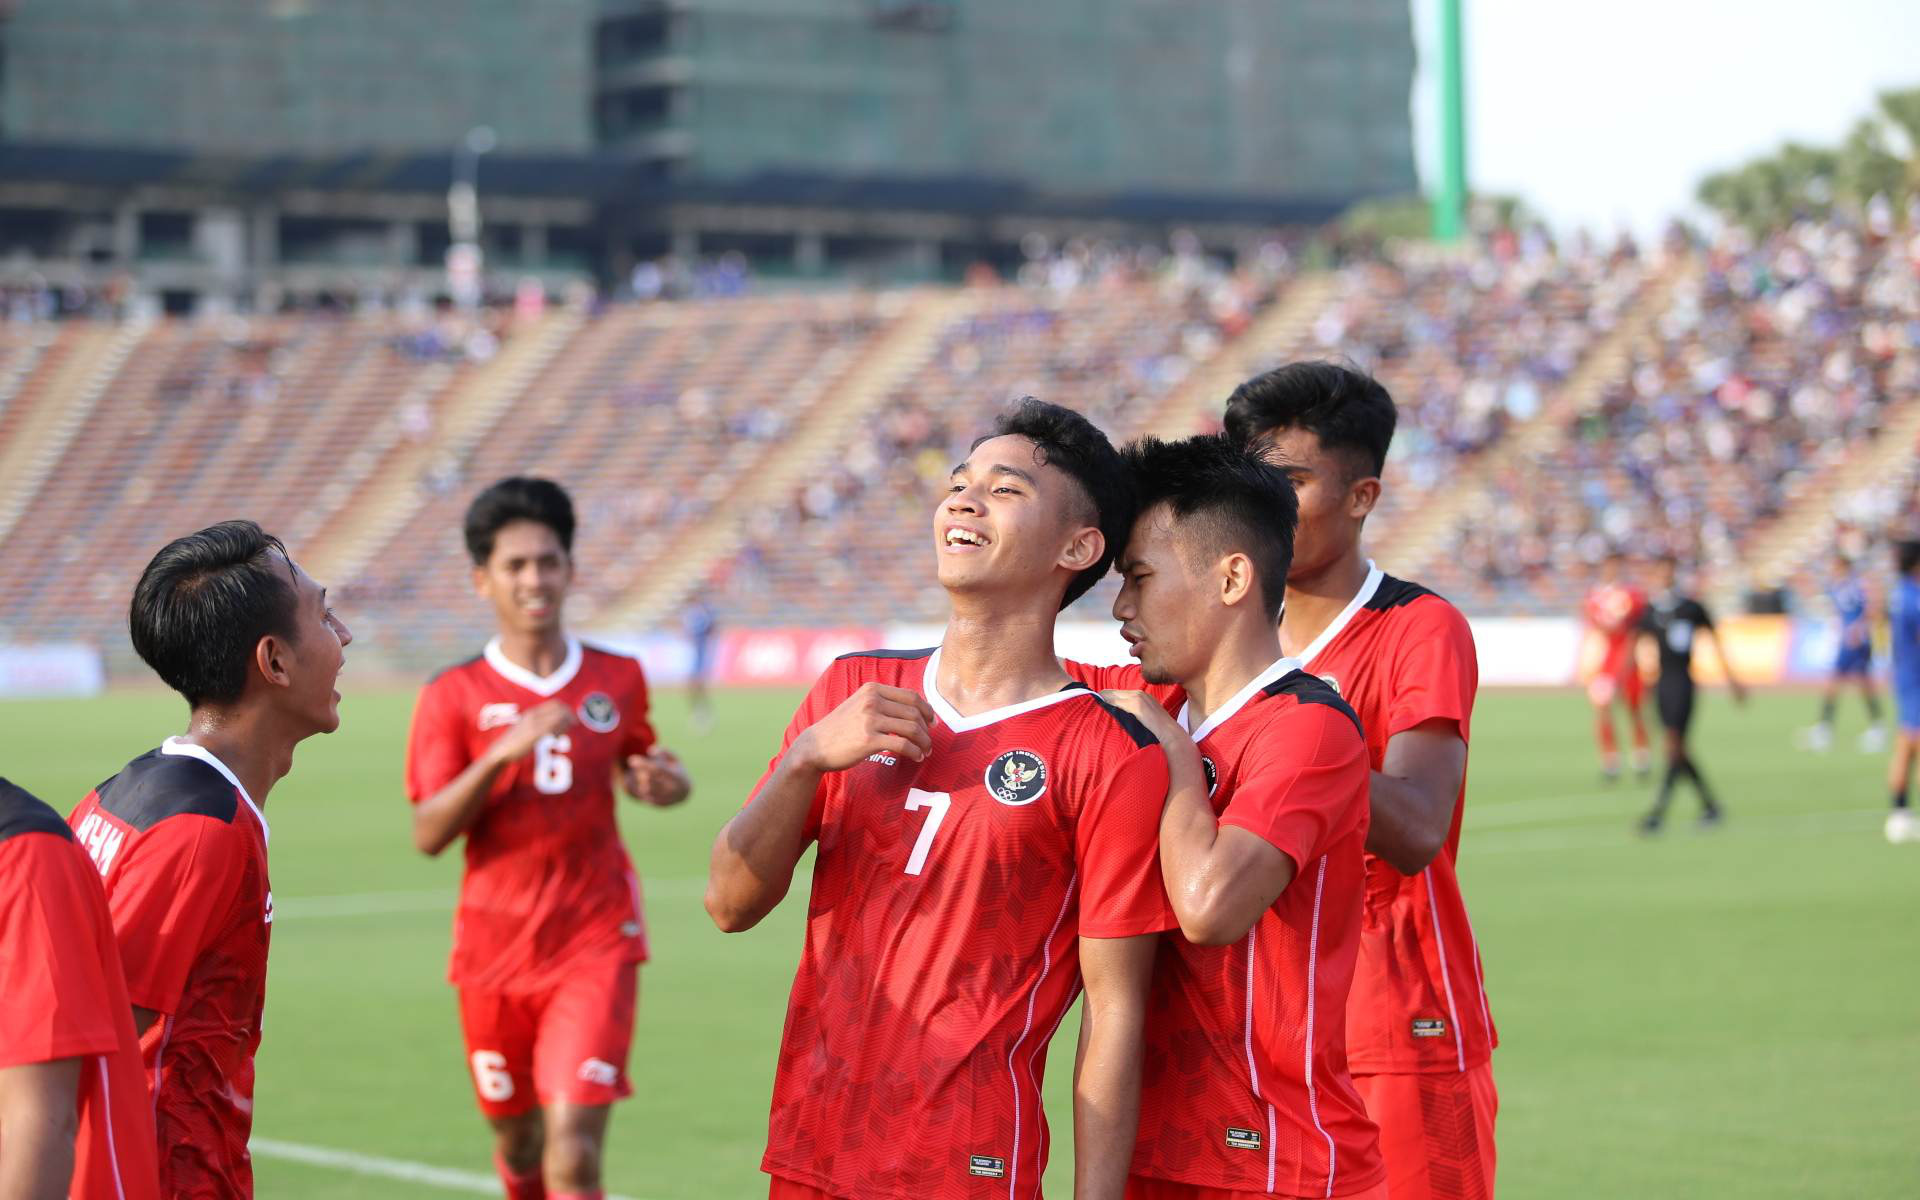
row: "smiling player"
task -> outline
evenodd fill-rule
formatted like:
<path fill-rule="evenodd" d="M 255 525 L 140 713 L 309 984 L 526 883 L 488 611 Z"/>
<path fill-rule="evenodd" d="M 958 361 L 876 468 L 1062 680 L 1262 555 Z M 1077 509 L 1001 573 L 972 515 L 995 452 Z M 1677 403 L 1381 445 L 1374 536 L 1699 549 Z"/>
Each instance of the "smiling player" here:
<path fill-rule="evenodd" d="M 645 679 L 636 660 L 587 645 L 564 631 L 560 615 L 573 577 L 574 508 L 564 489 L 545 479 L 511 477 L 493 484 L 472 501 L 463 524 L 477 592 L 492 604 L 498 633 L 481 655 L 441 673 L 423 689 L 414 716 L 406 774 L 416 848 L 435 856 L 464 834 L 466 859 L 448 977 L 458 990 L 468 1058 L 479 1105 L 495 1133 L 497 1170 L 511 1200 L 600 1196 L 601 1162 L 611 1103 L 632 1093 L 626 1070 L 637 998 L 637 966 L 648 957 L 639 883 L 619 835 L 611 781 L 619 773 L 630 796 L 664 807 L 686 800 L 691 787 L 677 759 L 654 741 Z"/>
<path fill-rule="evenodd" d="M 137 584 L 130 612 L 131 641 L 142 659 L 192 706 L 187 733 L 136 759 L 86 797 L 68 820 L 103 877 L 153 1102 L 162 1195 L 225 1200 L 253 1195 L 248 1142 L 253 1114 L 254 1056 L 259 1044 L 273 906 L 268 873 L 268 827 L 262 810 L 270 790 L 290 769 L 298 742 L 339 727 L 337 682 L 351 635 L 328 606 L 326 591 L 288 558 L 284 546 L 251 521 L 228 521 L 176 540 L 154 555 Z"/>

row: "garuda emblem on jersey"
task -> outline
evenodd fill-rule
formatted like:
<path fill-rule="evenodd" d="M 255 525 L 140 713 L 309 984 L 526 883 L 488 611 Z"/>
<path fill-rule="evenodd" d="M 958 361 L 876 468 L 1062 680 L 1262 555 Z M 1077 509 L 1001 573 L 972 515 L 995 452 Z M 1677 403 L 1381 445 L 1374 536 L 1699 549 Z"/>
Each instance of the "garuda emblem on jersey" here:
<path fill-rule="evenodd" d="M 596 692 L 589 695 L 580 705 L 578 715 L 581 723 L 594 732 L 609 733 L 619 726 L 620 714 L 612 699 L 604 693 Z"/>
<path fill-rule="evenodd" d="M 1206 779 L 1208 795 L 1212 797 L 1217 790 L 1219 781 L 1217 766 L 1211 758 L 1203 756 L 1202 761 L 1203 771 Z"/>
<path fill-rule="evenodd" d="M 985 775 L 985 785 L 997 801 L 1010 806 L 1022 806 L 1036 801 L 1046 790 L 1047 766 L 1036 753 L 1026 750 L 1013 750 L 1000 754 L 989 766 Z"/>

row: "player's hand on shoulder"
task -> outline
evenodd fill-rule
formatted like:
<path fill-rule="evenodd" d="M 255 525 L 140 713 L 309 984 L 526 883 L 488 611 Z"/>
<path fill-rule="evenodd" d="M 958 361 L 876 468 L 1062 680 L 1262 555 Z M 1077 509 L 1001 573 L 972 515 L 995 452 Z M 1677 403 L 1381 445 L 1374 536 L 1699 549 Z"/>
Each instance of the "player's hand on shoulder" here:
<path fill-rule="evenodd" d="M 1137 719 L 1165 746 L 1191 740 L 1186 730 L 1182 728 L 1158 701 L 1144 691 L 1129 689 L 1110 689 L 1101 692 L 1102 699 Z"/>
<path fill-rule="evenodd" d="M 504 762 L 518 761 L 531 753 L 542 738 L 564 732 L 574 724 L 575 716 L 570 706 L 561 700 L 550 700 L 525 712 L 513 726 L 492 745 L 492 752 Z"/>
<path fill-rule="evenodd" d="M 670 807 L 684 802 L 690 795 L 692 788 L 691 780 L 681 760 L 669 750 L 656 744 L 643 755 L 628 755 L 624 765 L 624 785 L 630 796 L 642 802 L 659 807 Z"/>
<path fill-rule="evenodd" d="M 869 682 L 862 685 L 830 713 L 800 734 L 789 751 L 799 763 L 818 771 L 847 770 L 877 753 L 901 754 L 919 763 L 931 751 L 931 728 L 936 716 L 923 696 L 911 689 Z"/>

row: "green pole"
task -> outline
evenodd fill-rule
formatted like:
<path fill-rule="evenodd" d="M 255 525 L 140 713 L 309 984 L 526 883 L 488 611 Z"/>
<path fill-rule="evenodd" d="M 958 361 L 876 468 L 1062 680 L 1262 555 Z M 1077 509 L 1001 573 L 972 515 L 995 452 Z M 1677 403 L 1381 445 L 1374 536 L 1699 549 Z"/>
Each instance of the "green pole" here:
<path fill-rule="evenodd" d="M 1443 242 L 1457 241 L 1464 233 L 1467 186 L 1462 21 L 1462 0 L 1441 0 L 1440 54 L 1441 128 L 1440 182 L 1433 199 L 1432 226 L 1434 238 Z"/>

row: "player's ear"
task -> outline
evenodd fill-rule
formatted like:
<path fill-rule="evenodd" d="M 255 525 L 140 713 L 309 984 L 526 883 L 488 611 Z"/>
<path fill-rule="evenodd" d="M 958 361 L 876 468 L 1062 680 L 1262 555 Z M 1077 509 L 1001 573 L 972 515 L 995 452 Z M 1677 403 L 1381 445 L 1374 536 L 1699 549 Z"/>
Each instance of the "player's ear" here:
<path fill-rule="evenodd" d="M 291 646 L 283 639 L 271 634 L 261 638 L 256 644 L 254 656 L 256 667 L 264 679 L 274 686 L 283 687 L 289 686 L 291 682 L 289 663 Z"/>
<path fill-rule="evenodd" d="M 1252 593 L 1254 578 L 1253 566 L 1249 557 L 1244 553 L 1236 552 L 1227 555 L 1218 561 L 1215 574 L 1221 603 L 1230 606 L 1241 603 Z"/>
<path fill-rule="evenodd" d="M 1090 568 L 1099 561 L 1105 550 L 1103 533 L 1095 526 L 1082 526 L 1073 533 L 1058 561 L 1059 565 L 1076 572 Z"/>
<path fill-rule="evenodd" d="M 490 598 L 490 578 L 483 564 L 475 564 L 472 569 L 472 580 L 476 594 L 484 598 Z"/>
<path fill-rule="evenodd" d="M 1381 492 L 1381 484 L 1378 476 L 1367 476 L 1357 480 L 1351 485 L 1348 496 L 1349 514 L 1353 519 L 1360 520 L 1368 516 L 1376 505 Z"/>

